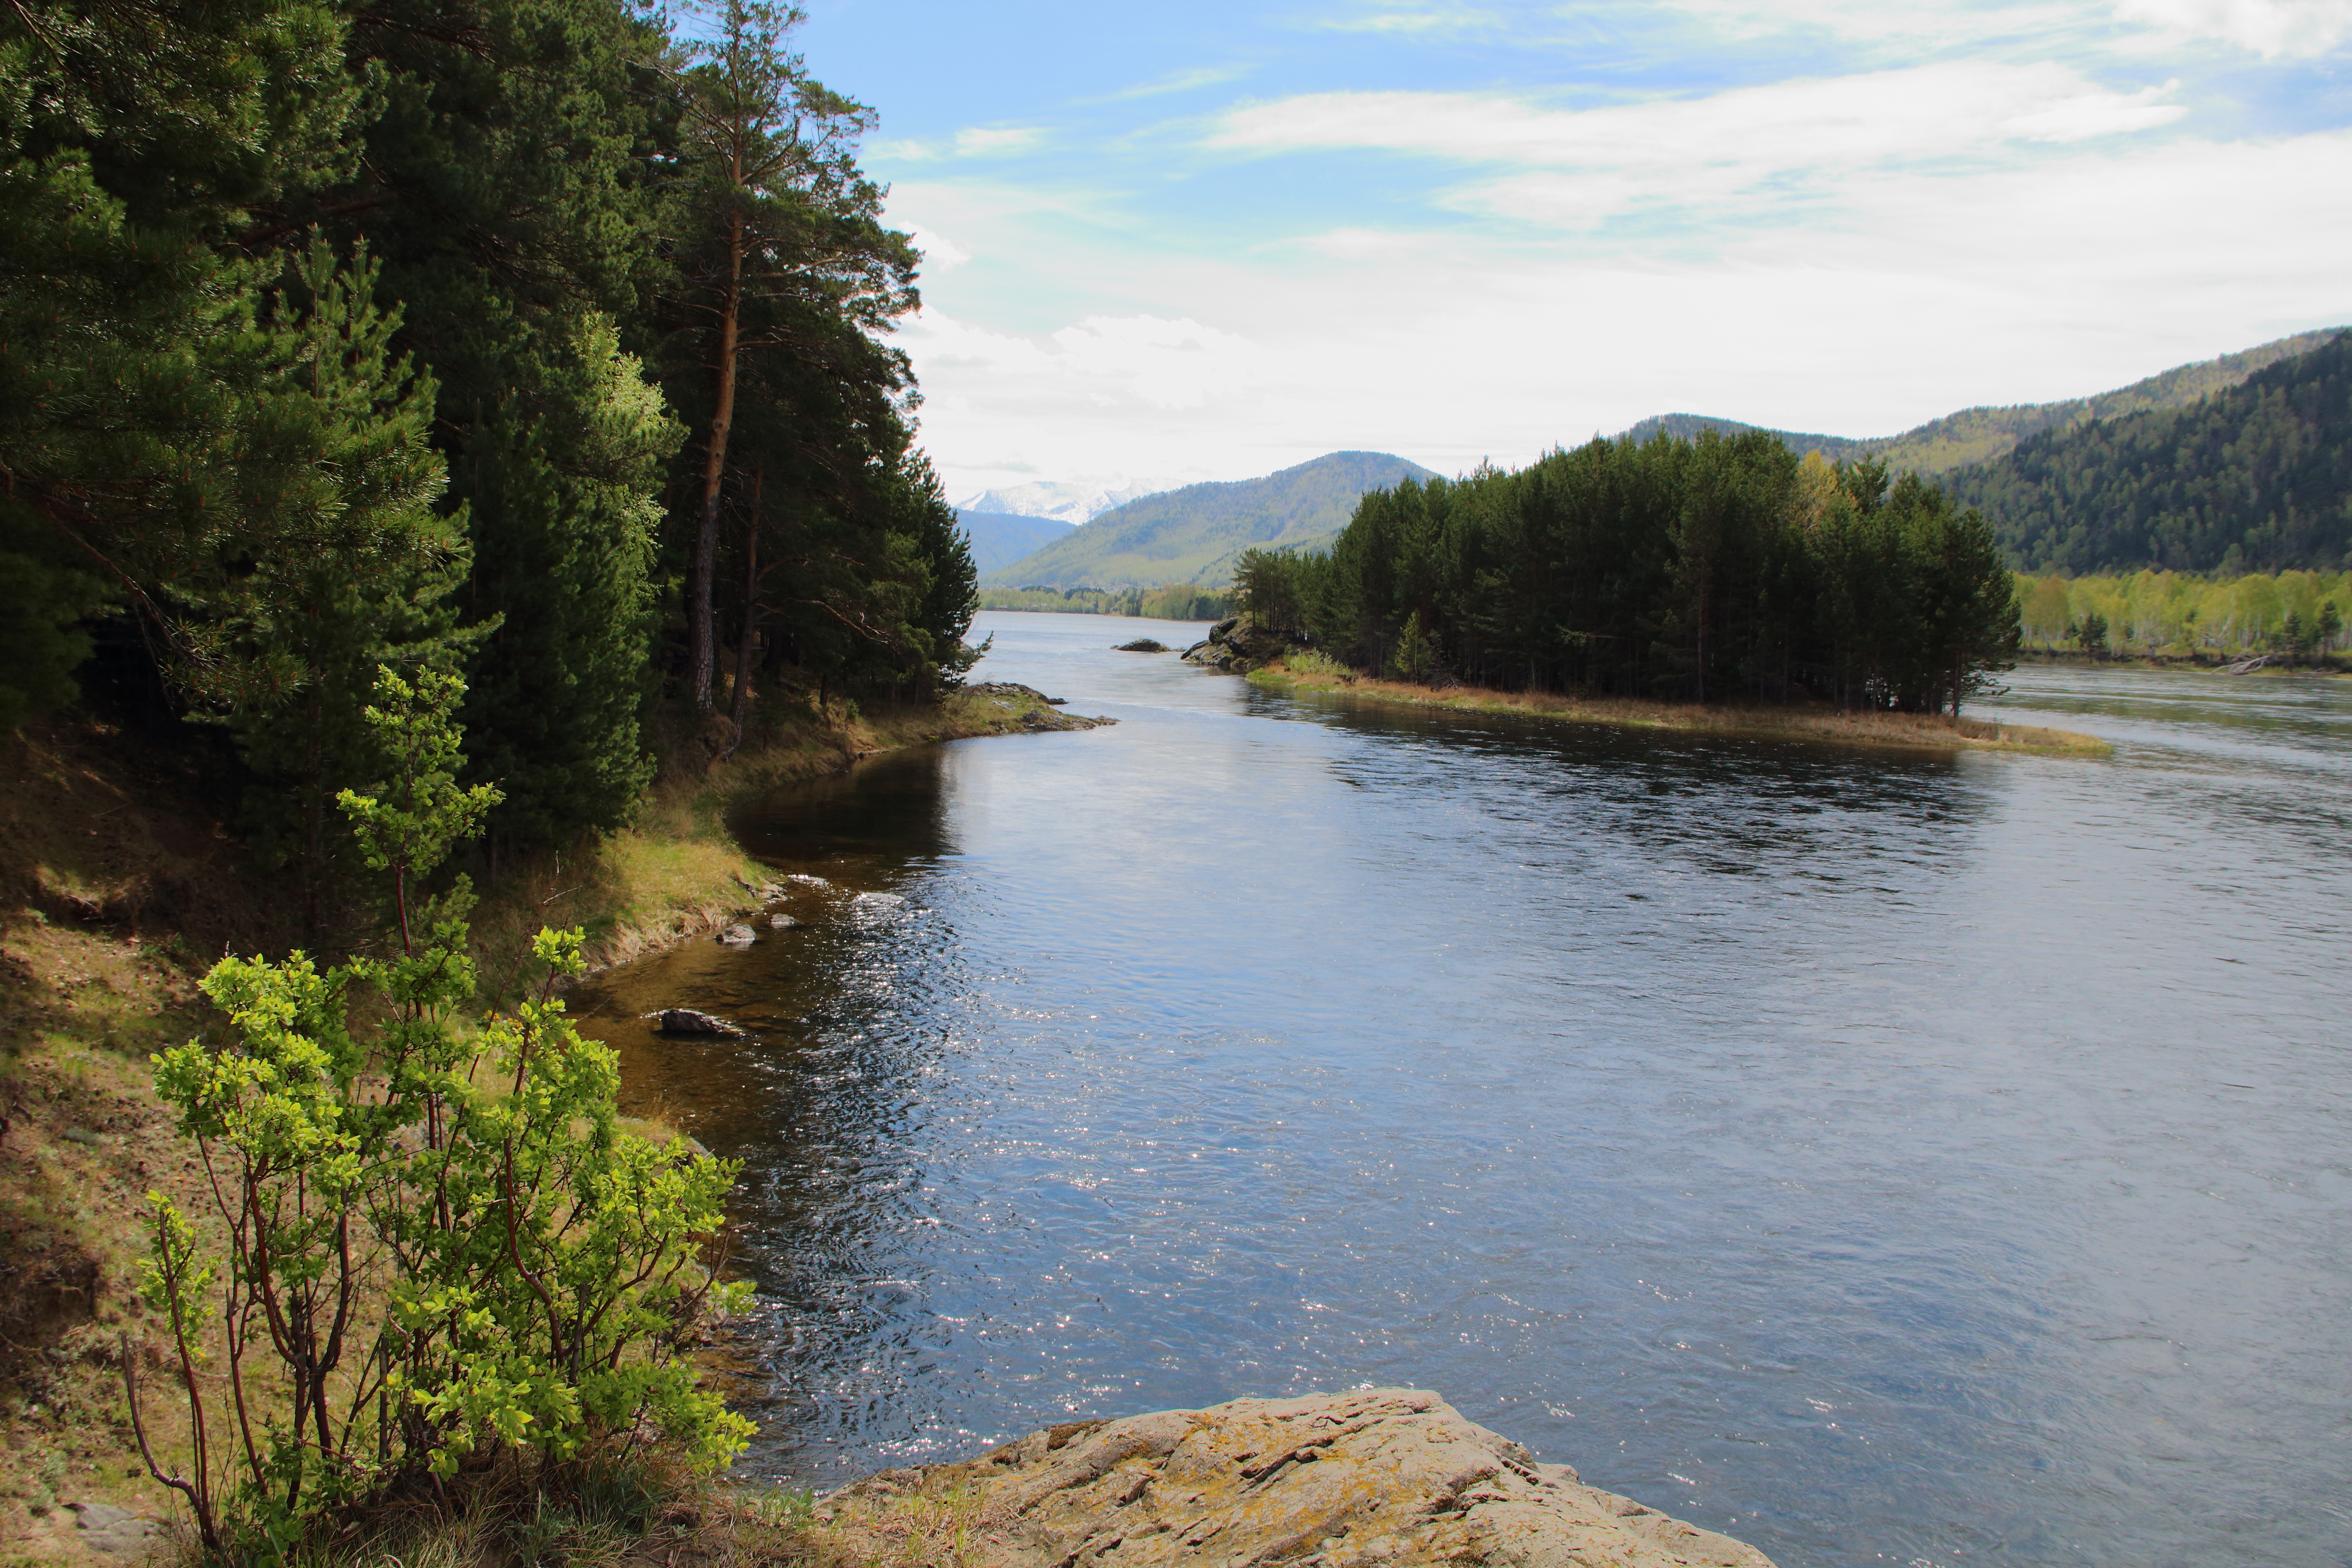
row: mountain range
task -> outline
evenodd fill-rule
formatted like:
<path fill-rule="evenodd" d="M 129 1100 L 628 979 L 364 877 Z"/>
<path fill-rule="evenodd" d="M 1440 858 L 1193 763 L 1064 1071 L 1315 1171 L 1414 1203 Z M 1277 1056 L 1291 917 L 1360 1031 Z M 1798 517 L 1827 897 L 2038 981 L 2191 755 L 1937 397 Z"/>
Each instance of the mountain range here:
<path fill-rule="evenodd" d="M 2281 360 L 2182 407 L 2149 407 L 2030 436 L 1998 458 L 1950 470 L 1938 480 L 1957 500 L 1982 510 L 2015 566 L 2036 572 L 2105 573 L 2156 568 L 2228 575 L 2293 569 L 2336 571 L 2352 567 L 2352 331 L 2305 353 Z"/>
<path fill-rule="evenodd" d="M 1134 500 L 1178 488 L 1185 481 L 1178 479 L 1124 480 L 1113 485 L 1047 480 L 980 491 L 957 503 L 957 510 L 1052 519 L 1070 526 L 1081 525 L 1109 510 Z"/>
<path fill-rule="evenodd" d="M 1341 531 L 1363 493 L 1411 479 L 1434 479 L 1433 471 L 1391 454 L 1334 452 L 1257 479 L 1197 484 L 1134 500 L 1101 513 L 1028 556 L 982 574 L 982 587 L 1126 587 L 1182 583 L 1223 584 L 1235 557 L 1254 544 L 1306 548 L 1327 542 Z"/>
<path fill-rule="evenodd" d="M 2339 567 L 2352 555 L 2352 339 L 2328 328 L 2187 365 L 2093 396 L 2050 403 L 1969 408 L 1890 437 L 1859 437 L 1778 430 L 1712 416 L 1669 414 L 1640 421 L 1620 438 L 1764 430 L 1800 453 L 1816 449 L 1833 461 L 1869 457 L 1935 479 L 1988 516 L 2015 565 L 2035 571 L 2105 572 L 2156 565 L 2199 572 Z M 1071 588 L 1225 584 L 1235 558 L 1253 544 L 1311 549 L 1336 538 L 1364 492 L 1436 475 L 1393 454 L 1338 451 L 1258 479 L 1140 491 L 1046 481 L 980 494 L 961 511 L 984 586 Z"/>
<path fill-rule="evenodd" d="M 1883 459 L 1895 474 L 1912 470 L 1931 478 L 1968 465 L 1996 459 L 2031 437 L 2151 410 L 2177 409 L 2242 384 L 2260 370 L 2322 347 L 2344 329 L 2333 328 L 2297 334 L 2214 359 L 2179 366 L 2116 390 L 2089 397 L 2042 404 L 1971 407 L 1886 437 L 1852 437 L 1771 429 L 1717 416 L 1680 413 L 1651 416 L 1628 428 L 1619 437 L 1643 440 L 1659 432 L 1687 440 L 1706 428 L 1728 434 L 1763 428 L 1800 453 L 1818 449 L 1832 462 L 1870 456 Z"/>

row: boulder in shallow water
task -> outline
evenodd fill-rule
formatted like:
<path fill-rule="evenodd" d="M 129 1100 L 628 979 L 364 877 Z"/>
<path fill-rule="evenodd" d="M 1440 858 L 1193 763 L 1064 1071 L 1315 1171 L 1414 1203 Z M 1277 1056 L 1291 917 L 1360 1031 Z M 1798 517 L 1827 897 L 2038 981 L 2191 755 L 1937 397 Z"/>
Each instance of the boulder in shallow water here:
<path fill-rule="evenodd" d="M 1172 651 L 1168 646 L 1150 637 L 1142 637 L 1115 647 L 1114 651 L 1121 651 L 1143 653 L 1161 653 Z"/>
<path fill-rule="evenodd" d="M 1259 626 L 1245 615 L 1222 621 L 1213 626 L 1207 639 L 1187 649 L 1181 657 L 1186 660 L 1242 675 L 1284 656 L 1299 644 L 1293 637 Z"/>
<path fill-rule="evenodd" d="M 756 934 L 751 925 L 739 922 L 729 926 L 718 933 L 716 940 L 721 943 L 732 946 L 749 946 L 756 941 Z"/>
<path fill-rule="evenodd" d="M 973 1460 L 885 1472 L 839 1490 L 820 1503 L 817 1516 L 860 1561 L 910 1551 L 919 1521 L 962 1509 L 973 1516 L 960 1525 L 971 1568 L 1044 1568 L 1068 1563 L 1168 1568 L 1181 1564 L 1285 1564 L 1298 1568 L 1772 1568 L 1756 1549 L 1582 1483 L 1570 1467 L 1539 1463 L 1522 1447 L 1466 1420 L 1433 1392 L 1391 1388 L 1286 1399 L 1244 1399 L 1208 1408 L 1074 1423 L 1034 1433 Z"/>
<path fill-rule="evenodd" d="M 659 1029 L 666 1034 L 703 1037 L 741 1037 L 745 1032 L 741 1028 L 709 1014 L 687 1008 L 671 1008 L 657 1015 Z"/>

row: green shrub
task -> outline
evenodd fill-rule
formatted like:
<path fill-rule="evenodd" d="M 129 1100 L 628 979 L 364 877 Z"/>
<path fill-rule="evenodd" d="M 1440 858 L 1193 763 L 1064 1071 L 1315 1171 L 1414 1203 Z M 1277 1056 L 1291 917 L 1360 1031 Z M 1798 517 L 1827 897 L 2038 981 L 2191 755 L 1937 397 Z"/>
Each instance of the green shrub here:
<path fill-rule="evenodd" d="M 463 879 L 442 900 L 419 901 L 416 888 L 497 799 L 488 785 L 460 791 L 456 678 L 425 675 L 415 690 L 386 670 L 367 715 L 391 763 L 388 784 L 341 797 L 371 866 L 391 877 L 394 923 L 384 955 L 320 971 L 309 956 L 222 960 L 203 984 L 230 1026 L 224 1043 L 193 1042 L 155 1058 L 157 1088 L 199 1147 L 229 1247 L 224 1259 L 201 1258 L 192 1228 L 169 1199 L 154 1192 L 145 1295 L 173 1331 L 194 1436 L 188 1473 L 164 1474 L 141 1436 L 151 1473 L 188 1498 L 205 1548 L 230 1559 L 284 1562 L 323 1514 L 369 1500 L 407 1479 L 450 1476 L 469 1455 L 529 1445 L 547 1476 L 657 1436 L 696 1468 L 727 1464 L 752 1429 L 697 1383 L 683 1353 L 712 1315 L 739 1307 L 744 1287 L 717 1285 L 703 1262 L 736 1169 L 677 1140 L 658 1146 L 618 1128 L 614 1053 L 576 1034 L 553 987 L 581 969 L 581 931 L 541 931 L 533 947 L 541 977 L 535 996 L 469 1031 L 462 1013 L 474 993 Z M 198 1372 L 218 1313 L 226 1386 Z"/>
<path fill-rule="evenodd" d="M 1318 649 L 1296 648 L 1283 656 L 1283 663 L 1289 670 L 1299 675 L 1346 679 L 1351 679 L 1358 674 L 1351 667 Z"/>

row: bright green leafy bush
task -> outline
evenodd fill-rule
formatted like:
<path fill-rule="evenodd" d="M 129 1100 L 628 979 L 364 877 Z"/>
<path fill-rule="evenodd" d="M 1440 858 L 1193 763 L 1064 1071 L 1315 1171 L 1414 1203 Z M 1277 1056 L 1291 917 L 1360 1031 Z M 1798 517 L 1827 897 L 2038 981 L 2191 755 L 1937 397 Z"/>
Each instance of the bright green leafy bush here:
<path fill-rule="evenodd" d="M 463 879 L 442 900 L 418 901 L 417 886 L 497 800 L 489 787 L 458 788 L 457 680 L 427 673 L 415 689 L 385 670 L 367 716 L 391 764 L 386 784 L 341 798 L 371 866 L 391 875 L 396 925 L 384 954 L 321 971 L 308 956 L 221 961 L 204 986 L 230 1026 L 223 1043 L 192 1042 L 156 1058 L 157 1086 L 201 1151 L 229 1255 L 207 1261 L 172 1201 L 155 1193 L 145 1296 L 173 1328 L 195 1436 L 189 1473 L 155 1476 L 187 1495 L 206 1548 L 236 1560 L 284 1561 L 318 1518 L 421 1476 L 445 1477 L 508 1446 L 530 1446 L 548 1473 L 657 1437 L 698 1468 L 727 1464 L 752 1429 L 698 1384 L 682 1355 L 710 1318 L 739 1307 L 744 1287 L 717 1284 L 706 1261 L 736 1169 L 678 1140 L 659 1146 L 617 1127 L 614 1054 L 575 1032 L 553 987 L 581 969 L 579 931 L 541 931 L 533 948 L 543 976 L 535 996 L 472 1029 L 464 1013 L 473 993 Z M 217 1315 L 226 1384 L 199 1372 Z"/>

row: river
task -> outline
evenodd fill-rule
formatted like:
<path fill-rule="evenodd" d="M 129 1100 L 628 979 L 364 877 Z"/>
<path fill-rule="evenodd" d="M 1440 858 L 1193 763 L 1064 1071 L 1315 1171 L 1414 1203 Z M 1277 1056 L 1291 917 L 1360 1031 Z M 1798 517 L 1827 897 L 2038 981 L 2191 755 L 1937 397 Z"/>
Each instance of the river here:
<path fill-rule="evenodd" d="M 762 1432 L 743 1469 L 820 1488 L 878 1467 L 959 1456 L 1054 1420 L 1365 1384 L 1420 1385 L 1589 1480 L 1754 1542 L 1784 1564 L 2352 1564 L 2352 682 L 2074 669 L 2021 669 L 1999 711 L 2114 740 L 2113 761 L 1925 754 L 1675 736 L 1291 698 L 1112 643 L 1199 635 L 1164 622 L 1000 614 L 980 678 L 1034 684 L 1115 729 L 966 742 L 889 756 L 744 807 L 739 835 L 793 883 L 795 926 L 740 952 L 702 942 L 610 974 L 581 997 L 586 1026 L 621 1047 L 632 1096 L 743 1164 L 737 1258 L 761 1305 L 736 1334 Z M 754 1031 L 750 1043 L 664 1041 L 638 1016 L 670 1004 L 709 1007 Z"/>

